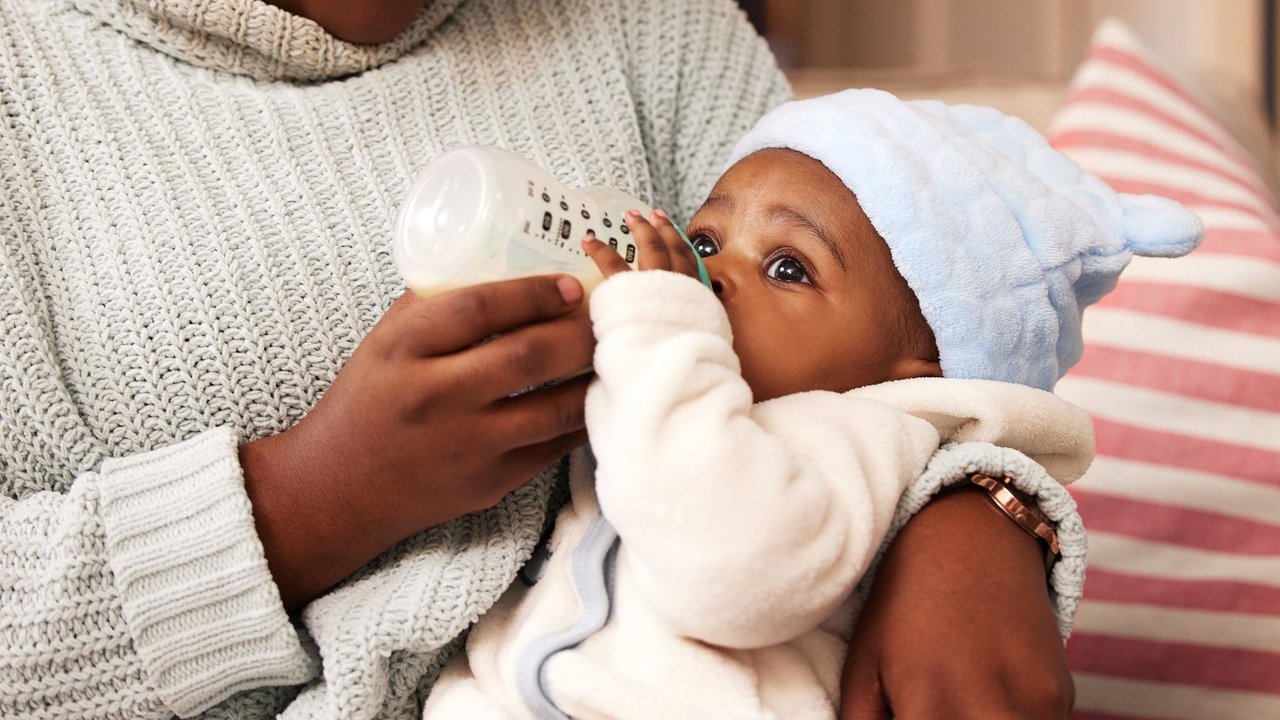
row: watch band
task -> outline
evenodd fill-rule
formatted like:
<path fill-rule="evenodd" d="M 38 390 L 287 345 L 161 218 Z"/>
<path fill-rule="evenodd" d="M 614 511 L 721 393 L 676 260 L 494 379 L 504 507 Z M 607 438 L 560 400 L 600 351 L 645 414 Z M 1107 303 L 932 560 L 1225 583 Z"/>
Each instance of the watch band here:
<path fill-rule="evenodd" d="M 1025 531 L 1047 546 L 1046 567 L 1050 566 L 1060 553 L 1060 545 L 1052 521 L 1034 506 L 1033 502 L 1012 484 L 1011 480 L 1006 477 L 996 479 L 975 472 L 968 477 L 971 483 L 984 489 L 996 506 Z"/>

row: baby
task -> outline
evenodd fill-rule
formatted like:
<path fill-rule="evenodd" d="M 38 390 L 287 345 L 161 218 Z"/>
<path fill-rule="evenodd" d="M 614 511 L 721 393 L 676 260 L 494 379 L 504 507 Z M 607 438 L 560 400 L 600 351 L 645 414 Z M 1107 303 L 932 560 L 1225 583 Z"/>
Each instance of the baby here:
<path fill-rule="evenodd" d="M 591 315 L 598 343 L 586 414 L 592 452 L 572 459 L 571 501 L 560 513 L 544 552 L 470 634 L 466 653 L 447 668 L 423 710 L 426 719 L 551 718 L 834 718 L 839 704 L 839 678 L 854 615 L 853 590 L 881 544 L 901 494 L 947 442 L 984 442 L 1021 451 L 1065 483 L 1083 474 L 1093 455 L 1089 417 L 1048 391 L 1081 354 L 1081 309 L 1109 291 L 1132 253 L 1171 256 L 1189 252 L 1200 240 L 1199 220 L 1170 200 L 1117 194 L 1052 149 L 1027 125 L 987 108 L 904 102 L 880 91 L 853 90 L 783 106 L 766 116 L 738 143 L 727 169 L 688 225 L 689 246 L 663 212 L 626 218 L 639 247 L 640 272 L 632 272 L 609 247 L 590 237 L 583 246 L 607 278 L 592 295 Z M 710 290 L 700 282 L 690 245 L 705 264 Z"/>

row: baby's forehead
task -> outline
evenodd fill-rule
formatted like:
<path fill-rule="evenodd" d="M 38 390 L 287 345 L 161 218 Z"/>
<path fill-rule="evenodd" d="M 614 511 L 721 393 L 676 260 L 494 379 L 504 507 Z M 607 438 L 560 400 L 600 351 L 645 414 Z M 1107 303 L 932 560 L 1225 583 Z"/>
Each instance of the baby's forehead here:
<path fill-rule="evenodd" d="M 818 160 L 797 151 L 781 148 L 767 148 L 748 155 L 726 168 L 715 182 L 698 210 L 721 209 L 738 212 L 754 209 L 786 207 L 805 215 L 818 214 L 846 218 L 857 205 L 857 199 L 836 175 Z"/>
<path fill-rule="evenodd" d="M 858 237 L 871 236 L 882 243 L 853 192 L 829 169 L 820 161 L 797 151 L 778 148 L 768 148 L 748 155 L 725 170 L 715 183 L 699 208 L 699 212 L 715 210 L 757 217 L 772 216 L 772 219 L 812 224 L 818 232 L 834 240 L 838 230 L 844 229 Z"/>

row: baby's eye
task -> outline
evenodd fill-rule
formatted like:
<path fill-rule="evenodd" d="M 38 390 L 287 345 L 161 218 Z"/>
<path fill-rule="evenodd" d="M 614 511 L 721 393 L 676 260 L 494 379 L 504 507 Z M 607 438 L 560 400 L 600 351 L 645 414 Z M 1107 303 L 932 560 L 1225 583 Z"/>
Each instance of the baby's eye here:
<path fill-rule="evenodd" d="M 804 267 L 799 261 L 792 257 L 784 256 L 773 261 L 766 270 L 766 276 L 785 283 L 797 283 L 812 284 Z"/>
<path fill-rule="evenodd" d="M 719 250 L 715 242 L 709 237 L 705 235 L 699 235 L 691 238 L 691 243 L 698 256 L 704 258 L 717 254 Z"/>

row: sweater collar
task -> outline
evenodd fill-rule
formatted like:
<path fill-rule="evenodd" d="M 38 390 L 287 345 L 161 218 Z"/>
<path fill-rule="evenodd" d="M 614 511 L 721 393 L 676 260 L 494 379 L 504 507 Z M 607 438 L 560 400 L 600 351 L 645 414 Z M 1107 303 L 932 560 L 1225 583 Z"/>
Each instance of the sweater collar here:
<path fill-rule="evenodd" d="M 136 41 L 195 66 L 244 75 L 259 80 L 318 81 L 356 74 L 391 62 L 424 43 L 462 0 L 430 0 L 414 22 L 394 40 L 374 46 L 352 44 L 335 38 L 313 22 L 284 11 L 261 0 L 71 0 L 78 9 L 98 19 Z"/>

